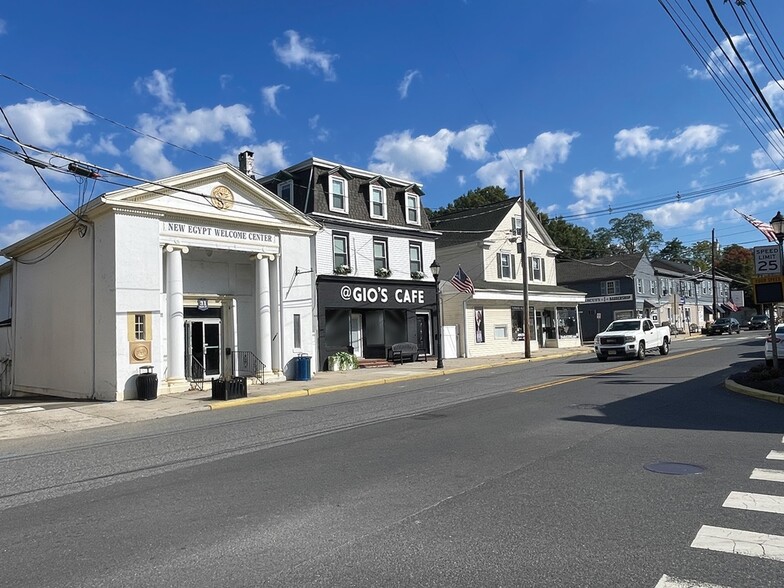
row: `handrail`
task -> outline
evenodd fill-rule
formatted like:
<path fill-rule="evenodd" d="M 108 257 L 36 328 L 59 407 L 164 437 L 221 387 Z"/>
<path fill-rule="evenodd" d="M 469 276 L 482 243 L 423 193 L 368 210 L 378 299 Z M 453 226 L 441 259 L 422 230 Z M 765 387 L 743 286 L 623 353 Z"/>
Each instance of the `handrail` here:
<path fill-rule="evenodd" d="M 264 371 L 266 366 L 252 351 L 232 351 L 232 370 L 233 376 L 246 376 L 260 381 L 258 382 L 264 385 Z"/>
<path fill-rule="evenodd" d="M 202 390 L 204 389 L 204 383 L 205 367 L 195 356 L 191 356 L 187 377 L 191 384 L 191 389 Z"/>

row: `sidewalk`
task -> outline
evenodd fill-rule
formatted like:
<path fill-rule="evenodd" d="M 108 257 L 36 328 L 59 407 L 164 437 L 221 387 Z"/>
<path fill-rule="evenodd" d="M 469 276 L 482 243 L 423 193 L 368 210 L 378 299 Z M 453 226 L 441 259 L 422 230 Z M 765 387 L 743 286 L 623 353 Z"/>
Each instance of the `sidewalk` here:
<path fill-rule="evenodd" d="M 544 349 L 533 352 L 531 359 L 525 359 L 522 353 L 473 358 L 444 359 L 444 369 L 435 369 L 436 361 L 406 363 L 384 368 L 371 368 L 334 372 L 317 372 L 310 381 L 290 381 L 248 386 L 248 397 L 229 401 L 212 401 L 208 381 L 205 390 L 192 390 L 181 394 L 159 395 L 157 399 L 149 401 L 131 400 L 120 402 L 94 402 L 63 399 L 39 399 L 30 397 L 21 399 L 0 399 L 0 440 L 20 438 L 73 431 L 167 417 L 194 412 L 229 408 L 248 404 L 341 391 L 350 389 L 475 370 L 593 353 L 592 344 L 572 349 Z"/>

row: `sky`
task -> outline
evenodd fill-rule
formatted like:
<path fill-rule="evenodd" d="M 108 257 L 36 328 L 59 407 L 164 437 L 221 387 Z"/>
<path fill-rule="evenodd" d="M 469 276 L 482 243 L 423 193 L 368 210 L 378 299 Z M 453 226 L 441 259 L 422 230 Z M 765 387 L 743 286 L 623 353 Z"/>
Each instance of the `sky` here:
<path fill-rule="evenodd" d="M 631 212 L 644 214 L 668 240 L 677 238 L 687 246 L 715 235 L 720 245 L 765 246 L 765 237 L 733 209 L 768 222 L 784 205 L 784 149 L 750 89 L 723 90 L 710 74 L 731 79 L 732 71 L 719 65 L 726 38 L 708 35 L 708 26 L 721 35 L 704 0 L 672 0 L 516 0 L 259 1 L 234 4 L 202 0 L 187 2 L 59 2 L 39 0 L 33 10 L 23 2 L 6 2 L 0 11 L 0 210 L 0 249 L 63 217 L 83 201 L 137 181 L 104 172 L 97 181 L 62 173 L 71 158 L 140 180 L 162 178 L 225 161 L 236 165 L 239 151 L 254 151 L 256 175 L 265 175 L 313 156 L 422 183 L 427 208 L 441 208 L 471 189 L 499 184 L 512 196 L 520 194 L 519 170 L 525 170 L 525 195 L 551 216 L 560 216 L 591 231 Z M 778 46 L 764 39 L 763 28 L 743 30 L 731 4 L 711 1 L 771 108 L 784 121 L 784 84 L 778 84 L 784 67 L 771 70 L 753 49 L 784 47 L 784 3 L 779 0 L 747 0 Z M 675 24 L 693 24 L 691 38 L 716 65 L 707 68 Z M 29 157 L 48 164 L 45 170 L 19 160 L 22 142 Z M 698 35 L 700 17 L 710 24 Z"/>

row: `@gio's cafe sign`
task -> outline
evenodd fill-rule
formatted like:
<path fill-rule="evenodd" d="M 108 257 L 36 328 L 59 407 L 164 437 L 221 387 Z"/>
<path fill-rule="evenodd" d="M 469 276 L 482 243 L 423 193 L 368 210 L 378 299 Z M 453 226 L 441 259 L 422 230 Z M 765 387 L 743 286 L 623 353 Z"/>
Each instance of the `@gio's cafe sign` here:
<path fill-rule="evenodd" d="M 425 291 L 421 289 L 401 288 L 393 289 L 390 293 L 390 289 L 386 287 L 377 287 L 351 286 L 345 285 L 340 288 L 340 296 L 344 301 L 360 303 L 388 303 L 390 299 L 399 304 L 425 304 Z"/>

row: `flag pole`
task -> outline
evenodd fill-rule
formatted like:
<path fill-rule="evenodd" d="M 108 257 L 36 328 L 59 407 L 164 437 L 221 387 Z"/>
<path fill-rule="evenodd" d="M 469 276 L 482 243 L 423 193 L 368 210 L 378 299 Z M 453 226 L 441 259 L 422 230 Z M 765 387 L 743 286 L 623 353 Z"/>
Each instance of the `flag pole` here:
<path fill-rule="evenodd" d="M 531 358 L 531 348 L 530 343 L 531 335 L 530 331 L 529 308 L 528 267 L 527 244 L 527 222 L 524 179 L 524 170 L 519 170 L 520 192 L 521 222 L 521 232 L 520 249 L 522 268 L 523 294 L 523 299 L 524 311 L 523 315 L 525 340 L 524 341 L 524 358 Z"/>

